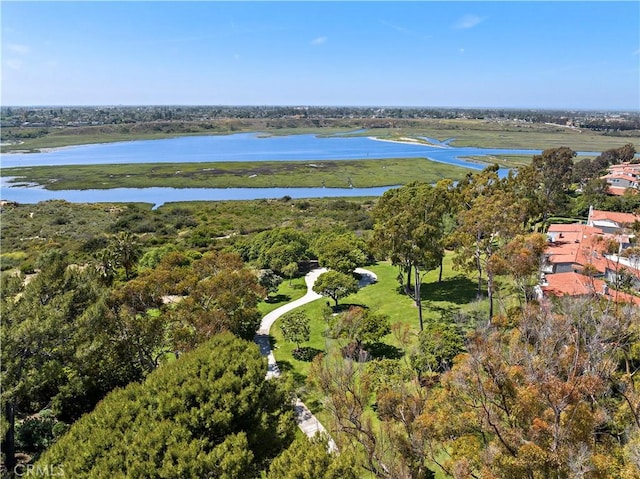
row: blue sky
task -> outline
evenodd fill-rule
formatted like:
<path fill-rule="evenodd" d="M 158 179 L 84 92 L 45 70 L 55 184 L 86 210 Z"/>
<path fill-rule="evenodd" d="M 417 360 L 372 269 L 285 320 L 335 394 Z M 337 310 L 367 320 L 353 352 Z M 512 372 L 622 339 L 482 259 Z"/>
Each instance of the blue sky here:
<path fill-rule="evenodd" d="M 420 106 L 431 106 L 640 110 L 640 1 L 576 2 L 427 2 L 267 2 L 37 2 L 4 0 L 1 4 L 2 105 L 139 105 L 143 104 Z"/>

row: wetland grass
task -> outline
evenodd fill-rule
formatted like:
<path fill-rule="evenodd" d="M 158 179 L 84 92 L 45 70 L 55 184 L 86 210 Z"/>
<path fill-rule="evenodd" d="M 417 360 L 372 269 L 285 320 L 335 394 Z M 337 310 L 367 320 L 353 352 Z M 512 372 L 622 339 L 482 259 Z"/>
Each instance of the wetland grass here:
<path fill-rule="evenodd" d="M 17 177 L 16 181 L 38 183 L 51 190 L 76 190 L 91 189 L 163 187 L 188 188 L 267 187 L 353 187 L 358 188 L 404 184 L 417 180 L 434 183 L 443 178 L 461 179 L 470 169 L 418 158 L 402 158 L 400 159 L 292 161 L 189 163 L 159 163 L 20 167 L 3 169 L 2 176 Z"/>
<path fill-rule="evenodd" d="M 373 119 L 342 120 L 328 119 L 321 126 L 310 126 L 302 121 L 272 122 L 261 120 L 234 120 L 228 119 L 209 122 L 151 122 L 126 125 L 103 125 L 78 128 L 74 127 L 51 128 L 41 137 L 24 139 L 20 144 L 2 145 L 1 152 L 20 151 L 36 152 L 42 149 L 87 144 L 172 138 L 182 136 L 207 135 L 222 135 L 252 132 L 276 136 L 306 134 L 329 136 L 337 134 L 351 136 L 373 136 L 383 139 L 430 137 L 442 141 L 449 138 L 455 138 L 451 146 L 470 146 L 490 148 L 527 149 L 543 149 L 566 146 L 576 151 L 604 151 L 631 143 L 640 151 L 640 133 L 631 130 L 627 135 L 616 136 L 588 130 L 570 129 L 557 125 L 508 121 L 490 121 L 478 119 L 422 119 L 409 120 Z"/>

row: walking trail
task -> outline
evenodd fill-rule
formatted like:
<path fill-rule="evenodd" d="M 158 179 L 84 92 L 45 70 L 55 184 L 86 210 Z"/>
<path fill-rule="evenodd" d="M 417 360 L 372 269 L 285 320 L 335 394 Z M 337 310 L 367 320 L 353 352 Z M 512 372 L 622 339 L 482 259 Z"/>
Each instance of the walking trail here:
<path fill-rule="evenodd" d="M 307 292 L 303 297 L 282 306 L 272 311 L 262 318 L 261 325 L 254 339 L 260 349 L 261 354 L 268 357 L 268 367 L 266 379 L 279 376 L 280 372 L 270 345 L 269 336 L 270 328 L 280 316 L 301 306 L 322 297 L 320 294 L 314 292 L 312 288 L 318 277 L 328 269 L 318 268 L 309 272 L 305 277 L 305 282 L 307 286 Z M 300 399 L 296 397 L 295 411 L 297 425 L 310 438 L 318 434 L 326 435 L 329 439 L 329 451 L 337 450 L 336 446 L 323 425 L 319 421 Z M 355 272 L 361 275 L 359 286 L 363 287 L 376 281 L 377 277 L 373 272 L 358 267 Z"/>

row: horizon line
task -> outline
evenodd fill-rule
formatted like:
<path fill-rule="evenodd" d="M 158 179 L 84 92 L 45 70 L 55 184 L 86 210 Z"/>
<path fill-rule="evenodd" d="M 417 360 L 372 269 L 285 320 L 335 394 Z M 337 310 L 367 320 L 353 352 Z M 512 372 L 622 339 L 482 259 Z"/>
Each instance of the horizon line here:
<path fill-rule="evenodd" d="M 383 109 L 388 108 L 399 109 L 466 110 L 518 110 L 541 111 L 557 111 L 568 112 L 572 111 L 583 112 L 611 112 L 640 113 L 640 107 L 635 109 L 631 108 L 593 107 L 561 107 L 529 106 L 456 106 L 452 105 L 446 106 L 412 105 L 389 105 L 377 104 L 365 105 L 327 104 L 236 104 L 210 103 L 137 103 L 115 104 L 86 103 L 80 104 L 66 103 L 53 104 L 0 104 L 1 109 L 12 108 L 124 108 L 157 107 L 214 107 L 237 108 L 326 108 Z"/>

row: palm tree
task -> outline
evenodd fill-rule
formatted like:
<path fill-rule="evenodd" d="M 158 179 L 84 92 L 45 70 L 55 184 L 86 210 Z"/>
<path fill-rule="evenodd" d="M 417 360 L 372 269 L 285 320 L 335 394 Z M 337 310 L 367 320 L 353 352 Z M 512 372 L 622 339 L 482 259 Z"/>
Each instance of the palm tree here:
<path fill-rule="evenodd" d="M 106 284 L 110 284 L 112 282 L 117 264 L 117 261 L 114 253 L 111 247 L 103 249 L 93 255 L 94 261 L 93 266 L 101 281 L 102 281 Z"/>
<path fill-rule="evenodd" d="M 125 269 L 125 278 L 129 281 L 131 272 L 137 261 L 141 255 L 141 249 L 140 245 L 137 241 L 136 237 L 129 232 L 121 232 L 113 238 L 110 248 L 113 253 L 117 264 L 121 266 Z"/>

